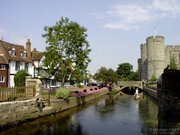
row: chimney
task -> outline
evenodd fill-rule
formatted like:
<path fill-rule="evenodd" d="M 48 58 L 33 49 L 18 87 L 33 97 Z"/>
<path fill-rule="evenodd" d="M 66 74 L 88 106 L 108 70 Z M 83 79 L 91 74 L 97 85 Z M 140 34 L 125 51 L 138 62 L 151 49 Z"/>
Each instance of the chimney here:
<path fill-rule="evenodd" d="M 31 43 L 29 38 L 28 37 L 26 44 L 27 57 L 27 58 L 31 58 Z"/>
<path fill-rule="evenodd" d="M 35 48 L 32 50 L 35 52 L 37 52 L 37 49 Z"/>

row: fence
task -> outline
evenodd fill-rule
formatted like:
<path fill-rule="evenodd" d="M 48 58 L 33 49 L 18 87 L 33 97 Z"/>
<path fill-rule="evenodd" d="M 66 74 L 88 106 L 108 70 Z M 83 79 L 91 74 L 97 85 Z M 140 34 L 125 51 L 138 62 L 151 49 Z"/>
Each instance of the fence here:
<path fill-rule="evenodd" d="M 31 87 L 21 87 L 5 88 L 0 88 L 0 102 L 6 101 L 10 101 L 15 100 L 19 98 L 33 97 L 35 94 L 35 87 L 33 86 Z"/>

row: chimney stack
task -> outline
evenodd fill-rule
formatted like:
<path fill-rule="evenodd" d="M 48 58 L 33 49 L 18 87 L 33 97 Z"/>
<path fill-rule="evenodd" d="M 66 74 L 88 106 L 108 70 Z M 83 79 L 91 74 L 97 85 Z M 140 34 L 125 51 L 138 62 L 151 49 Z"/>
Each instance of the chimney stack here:
<path fill-rule="evenodd" d="M 27 58 L 31 58 L 31 43 L 29 38 L 28 37 L 26 44 L 27 57 Z"/>

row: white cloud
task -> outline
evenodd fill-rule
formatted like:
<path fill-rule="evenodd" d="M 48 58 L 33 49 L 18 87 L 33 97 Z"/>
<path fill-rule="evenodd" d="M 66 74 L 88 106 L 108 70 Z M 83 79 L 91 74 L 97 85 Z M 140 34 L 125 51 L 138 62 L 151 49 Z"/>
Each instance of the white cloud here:
<path fill-rule="evenodd" d="M 133 29 L 138 29 L 138 26 L 128 25 L 130 24 L 116 23 L 108 23 L 105 25 L 103 26 L 110 29 L 121 29 L 127 31 Z"/>
<path fill-rule="evenodd" d="M 154 0 L 152 3 L 152 7 L 155 9 L 160 11 L 160 15 L 161 17 L 165 17 L 176 16 L 180 14 L 180 1 L 178 0 Z"/>
<path fill-rule="evenodd" d="M 145 22 L 150 21 L 154 18 L 153 17 L 149 9 L 149 7 L 146 7 L 142 5 L 134 4 L 129 4 L 127 5 L 117 5 L 111 8 L 107 13 L 108 15 L 116 18 L 116 20 L 115 22 L 111 22 L 104 25 L 104 27 L 112 29 L 132 30 L 137 29 L 140 27 L 138 26 Z"/>
<path fill-rule="evenodd" d="M 146 24 L 154 21 L 158 19 L 164 18 L 166 17 L 167 18 L 178 17 L 179 14 L 180 16 L 180 1 L 178 0 L 154 0 L 150 3 L 140 3 L 136 4 L 132 3 L 120 5 L 116 5 L 110 8 L 111 9 L 107 11 L 107 17 L 111 17 L 111 22 L 107 22 L 104 26 L 106 28 L 113 29 L 130 30 L 134 30 L 139 28 Z"/>
<path fill-rule="evenodd" d="M 133 23 L 145 21 L 150 20 L 151 16 L 151 15 L 148 10 L 149 9 L 147 9 L 144 7 L 140 5 L 118 5 L 112 8 L 112 9 L 108 11 L 108 14 L 111 15 L 119 17 L 119 19 L 123 19 L 126 23 Z"/>

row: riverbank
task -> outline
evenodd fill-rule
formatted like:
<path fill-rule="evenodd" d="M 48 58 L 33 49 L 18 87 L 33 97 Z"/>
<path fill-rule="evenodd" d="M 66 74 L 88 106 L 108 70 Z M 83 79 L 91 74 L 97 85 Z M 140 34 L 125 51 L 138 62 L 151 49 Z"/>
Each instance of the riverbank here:
<path fill-rule="evenodd" d="M 4 127 L 9 125 L 13 125 L 24 122 L 33 120 L 38 118 L 43 117 L 57 113 L 67 110 L 71 108 L 79 105 L 86 104 L 86 102 L 90 101 L 107 94 L 109 91 L 107 87 L 104 87 L 99 91 L 92 93 L 90 93 L 84 96 L 79 96 L 69 97 L 68 100 L 60 99 L 55 99 L 51 100 L 50 104 L 46 102 L 42 102 L 42 100 L 34 98 L 35 99 L 20 101 L 6 102 L 0 103 L 0 127 Z"/>
<path fill-rule="evenodd" d="M 134 134 L 155 134 L 157 131 L 148 129 L 157 129 L 158 123 L 157 117 L 158 109 L 157 105 L 148 95 L 144 95 L 142 99 L 138 100 L 134 100 L 132 95 L 127 95 L 125 94 L 121 95 L 120 93 L 113 95 L 105 95 L 98 98 L 94 100 L 89 101 L 84 105 L 80 107 L 78 106 L 63 112 L 52 115 L 35 120 L 31 122 L 24 123 L 17 126 L 13 126 L 12 128 L 5 129 L 0 132 L 0 134 L 5 135 L 17 134 L 22 135 L 50 134 L 63 135 L 75 135 L 79 134 L 84 135 L 114 135 L 125 134 L 129 135 Z"/>
<path fill-rule="evenodd" d="M 158 99 L 157 90 L 151 89 L 153 88 L 144 87 L 144 91 L 153 98 L 157 101 Z"/>

